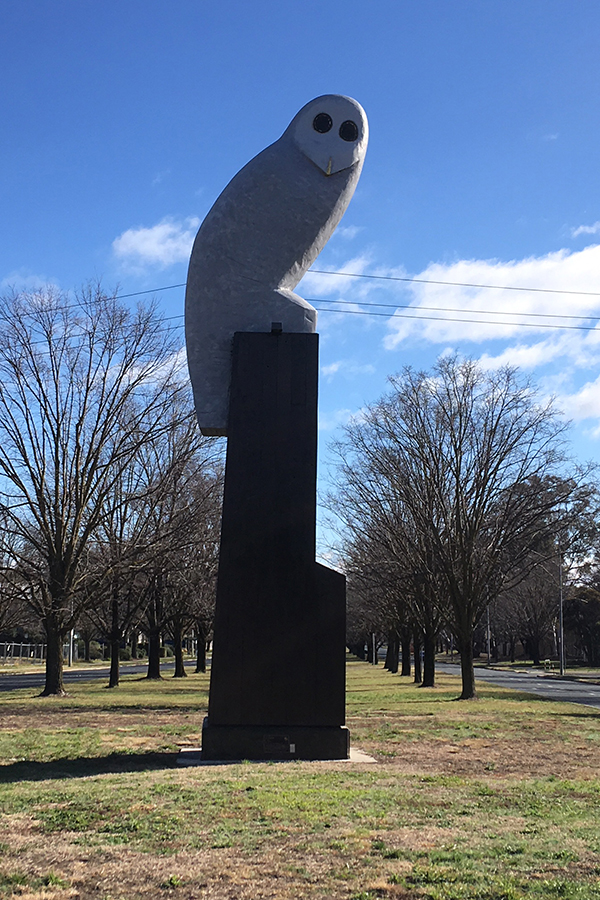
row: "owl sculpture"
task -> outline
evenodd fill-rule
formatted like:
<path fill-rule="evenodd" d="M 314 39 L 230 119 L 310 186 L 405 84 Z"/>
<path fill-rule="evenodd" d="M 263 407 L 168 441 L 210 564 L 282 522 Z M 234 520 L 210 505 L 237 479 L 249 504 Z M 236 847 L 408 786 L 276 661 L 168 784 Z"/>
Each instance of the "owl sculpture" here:
<path fill-rule="evenodd" d="M 318 312 L 293 290 L 325 245 L 343 215 L 354 192 L 362 168 L 368 140 L 368 123 L 362 107 L 353 99 L 339 95 L 324 95 L 309 102 L 298 112 L 280 138 L 252 159 L 227 185 L 206 216 L 195 239 L 188 269 L 185 310 L 187 354 L 196 411 L 204 435 L 226 435 L 233 335 L 237 331 L 272 332 L 315 332 Z"/>

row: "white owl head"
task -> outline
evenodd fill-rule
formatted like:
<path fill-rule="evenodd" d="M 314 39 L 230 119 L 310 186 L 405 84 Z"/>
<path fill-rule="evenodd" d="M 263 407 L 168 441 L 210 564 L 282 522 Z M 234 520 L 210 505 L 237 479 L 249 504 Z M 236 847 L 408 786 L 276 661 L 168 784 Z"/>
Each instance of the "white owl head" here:
<path fill-rule="evenodd" d="M 309 102 L 296 115 L 286 130 L 302 153 L 307 157 L 327 175 L 331 175 L 363 161 L 366 151 L 368 139 L 368 124 L 365 112 L 357 101 L 342 95 L 324 95 Z"/>

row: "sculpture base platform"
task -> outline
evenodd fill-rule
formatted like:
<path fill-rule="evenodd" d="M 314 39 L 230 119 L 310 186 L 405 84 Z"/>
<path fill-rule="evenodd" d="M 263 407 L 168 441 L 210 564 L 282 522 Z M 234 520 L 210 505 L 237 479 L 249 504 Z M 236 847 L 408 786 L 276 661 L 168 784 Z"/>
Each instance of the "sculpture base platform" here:
<path fill-rule="evenodd" d="M 291 726 L 213 725 L 205 718 L 202 735 L 202 761 L 219 760 L 328 760 L 348 759 L 350 754 L 350 741 L 348 729 L 344 726 Z"/>
<path fill-rule="evenodd" d="M 250 762 L 258 764 L 265 761 L 255 760 L 205 760 L 202 756 L 202 752 L 201 748 L 191 747 L 184 747 L 180 750 L 177 760 L 177 765 L 183 767 L 193 767 L 240 764 L 246 762 Z M 326 764 L 332 762 L 348 764 L 377 764 L 378 761 L 373 757 L 358 749 L 354 746 L 350 751 L 349 757 L 336 760 L 310 760 L 302 761 L 315 765 Z M 290 762 L 294 760 L 269 760 L 269 762 Z"/>

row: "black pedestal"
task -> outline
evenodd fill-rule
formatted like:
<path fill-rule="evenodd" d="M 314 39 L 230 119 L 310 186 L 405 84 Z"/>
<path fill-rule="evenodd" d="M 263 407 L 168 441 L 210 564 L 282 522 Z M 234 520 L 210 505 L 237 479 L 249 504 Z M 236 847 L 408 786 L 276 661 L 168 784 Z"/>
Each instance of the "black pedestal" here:
<path fill-rule="evenodd" d="M 318 336 L 307 334 L 236 333 L 234 341 L 224 502 L 208 718 L 203 726 L 203 759 L 329 759 L 349 757 L 349 738 L 344 725 L 345 691 L 345 577 L 315 562 Z"/>

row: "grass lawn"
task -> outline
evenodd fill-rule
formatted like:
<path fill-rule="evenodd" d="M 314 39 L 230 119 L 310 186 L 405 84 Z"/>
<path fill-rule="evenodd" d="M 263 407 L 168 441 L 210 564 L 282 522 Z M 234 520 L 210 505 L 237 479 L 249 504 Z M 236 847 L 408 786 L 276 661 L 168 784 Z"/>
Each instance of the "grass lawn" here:
<path fill-rule="evenodd" d="M 146 898 L 233 900 L 316 898 L 429 898 L 435 900 L 516 900 L 523 898 L 600 898 L 600 713 L 592 708 L 555 703 L 480 683 L 480 701 L 457 704 L 458 676 L 442 675 L 435 689 L 416 689 L 409 680 L 357 661 L 348 662 L 348 719 L 353 745 L 376 757 L 378 763 L 252 763 L 179 769 L 175 764 L 179 747 L 198 744 L 207 701 L 208 677 L 198 675 L 152 683 L 131 675 L 113 692 L 96 683 L 74 685 L 66 699 L 41 699 L 31 690 L 0 694 L 0 897 L 27 900 L 140 900 Z"/>

